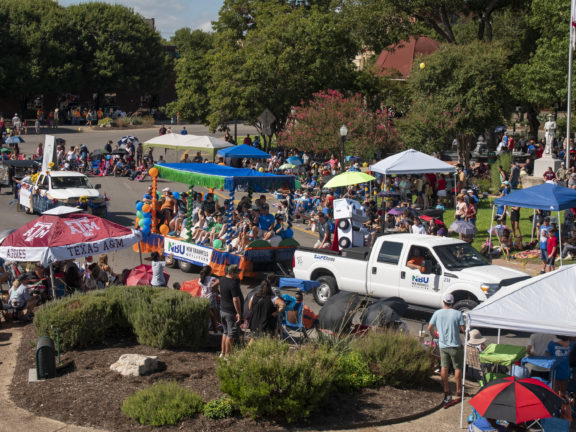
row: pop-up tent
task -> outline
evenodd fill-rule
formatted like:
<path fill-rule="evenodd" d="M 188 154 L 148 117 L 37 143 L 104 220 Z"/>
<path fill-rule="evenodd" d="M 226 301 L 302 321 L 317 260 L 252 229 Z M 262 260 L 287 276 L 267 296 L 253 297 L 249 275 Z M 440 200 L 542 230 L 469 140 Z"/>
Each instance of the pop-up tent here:
<path fill-rule="evenodd" d="M 576 336 L 576 317 L 574 313 L 576 306 L 576 297 L 574 293 L 574 281 L 576 277 L 576 265 L 562 267 L 558 270 L 525 280 L 509 286 L 501 288 L 497 293 L 467 313 L 466 341 L 471 327 L 507 329 L 535 333 L 555 334 L 569 336 Z M 463 422 L 463 408 L 462 406 L 460 426 Z M 466 370 L 463 370 L 463 385 Z"/>
<path fill-rule="evenodd" d="M 249 145 L 245 144 L 241 144 L 241 145 L 229 147 L 229 148 L 218 150 L 218 155 L 224 157 L 232 158 L 236 158 L 261 159 L 267 159 L 271 157 L 268 153 Z"/>
<path fill-rule="evenodd" d="M 153 147 L 178 150 L 190 150 L 203 151 L 209 153 L 213 158 L 219 149 L 227 148 L 233 146 L 231 143 L 214 137 L 206 136 L 184 135 L 172 133 L 158 136 L 143 143 L 144 148 Z"/>
<path fill-rule="evenodd" d="M 370 166 L 370 171 L 388 175 L 416 174 L 439 173 L 453 173 L 457 170 L 455 167 L 434 157 L 420 152 L 413 149 L 410 149 L 391 156 L 380 161 L 375 164 Z"/>
<path fill-rule="evenodd" d="M 505 196 L 494 199 L 494 205 L 504 205 L 512 207 L 519 207 L 544 210 L 549 211 L 560 211 L 576 207 L 576 190 L 550 183 L 543 184 L 520 190 L 514 190 L 509 194 Z M 558 214 L 558 226 L 561 230 L 560 218 L 560 214 Z M 562 250 L 561 235 L 560 240 L 559 250 Z M 494 221 L 494 206 L 491 220 Z M 490 232 L 493 231 L 491 226 Z M 533 221 L 535 224 L 535 217 Z"/>

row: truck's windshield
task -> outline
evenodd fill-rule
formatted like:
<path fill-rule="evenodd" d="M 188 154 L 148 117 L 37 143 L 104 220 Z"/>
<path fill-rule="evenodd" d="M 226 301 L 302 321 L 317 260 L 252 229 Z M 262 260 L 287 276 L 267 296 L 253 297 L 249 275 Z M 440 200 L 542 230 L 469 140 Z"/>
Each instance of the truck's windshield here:
<path fill-rule="evenodd" d="M 52 188 L 55 189 L 78 188 L 82 188 L 93 189 L 93 187 L 88 180 L 87 177 L 74 176 L 74 177 L 51 177 L 52 184 Z"/>
<path fill-rule="evenodd" d="M 455 244 L 433 247 L 436 253 L 447 270 L 455 270 L 470 267 L 490 265 L 489 261 L 475 250 L 473 247 L 466 243 L 459 244 Z"/>

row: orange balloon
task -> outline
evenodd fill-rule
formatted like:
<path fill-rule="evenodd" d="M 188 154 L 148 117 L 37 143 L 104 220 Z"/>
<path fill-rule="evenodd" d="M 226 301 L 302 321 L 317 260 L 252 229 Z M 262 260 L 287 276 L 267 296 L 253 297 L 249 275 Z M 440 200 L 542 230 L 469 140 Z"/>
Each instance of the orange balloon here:
<path fill-rule="evenodd" d="M 162 235 L 167 235 L 169 232 L 170 231 L 168 225 L 164 224 L 162 225 L 161 225 L 159 230 Z"/>
<path fill-rule="evenodd" d="M 139 228 L 139 218 L 136 218 L 135 223 L 136 228 Z"/>
<path fill-rule="evenodd" d="M 152 208 L 151 207 L 149 204 L 146 204 L 142 206 L 142 209 L 143 213 L 147 213 L 151 211 Z"/>
<path fill-rule="evenodd" d="M 151 167 L 149 171 L 149 175 L 152 177 L 157 177 L 159 172 L 158 173 L 158 169 L 155 167 Z"/>

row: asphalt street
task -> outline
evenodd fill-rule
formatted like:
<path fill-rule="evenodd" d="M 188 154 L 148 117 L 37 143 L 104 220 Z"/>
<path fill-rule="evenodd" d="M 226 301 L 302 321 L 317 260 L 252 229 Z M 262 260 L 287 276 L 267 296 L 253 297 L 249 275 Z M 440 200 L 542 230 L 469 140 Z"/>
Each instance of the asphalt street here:
<path fill-rule="evenodd" d="M 39 135 L 32 134 L 23 137 L 26 142 L 20 145 L 20 153 L 29 154 L 34 153 L 38 143 L 44 141 L 44 132 L 66 140 L 67 147 L 85 144 L 90 151 L 103 147 L 108 140 L 116 141 L 125 135 L 135 135 L 142 142 L 158 135 L 158 128 L 126 130 L 93 129 L 75 126 L 48 130 L 42 129 L 43 134 Z M 101 190 L 109 199 L 108 216 L 110 220 L 125 226 L 133 226 L 135 218 L 135 202 L 143 196 L 151 182 L 149 178 L 143 182 L 131 181 L 127 178 L 113 177 L 90 177 L 92 184 L 102 184 Z M 0 193 L 0 230 L 19 227 L 36 217 L 17 211 L 11 194 L 7 190 Z M 129 249 L 116 252 L 108 257 L 114 271 L 119 272 L 126 268 L 132 268 L 140 263 L 139 254 Z M 430 314 L 425 312 L 409 311 L 405 318 L 412 334 L 418 334 L 423 322 L 430 320 Z M 316 240 L 317 234 L 305 230 L 302 224 L 294 224 L 294 238 L 303 245 L 311 247 Z M 501 342 L 518 345 L 527 343 L 527 334 L 503 331 Z M 170 276 L 170 283 L 181 282 L 199 277 L 194 273 L 184 273 L 178 269 L 166 269 Z M 164 154 L 167 162 L 177 162 L 182 154 L 172 150 L 165 151 L 155 148 L 154 155 Z M 186 185 L 159 180 L 159 188 L 169 187 L 174 191 L 187 191 Z M 200 125 L 185 125 L 190 134 L 209 135 L 208 129 Z M 238 125 L 238 135 L 242 136 L 247 133 L 256 134 L 256 130 L 250 126 Z M 496 342 L 496 331 L 485 329 L 482 334 L 487 335 L 489 342 Z M 319 310 L 311 295 L 305 297 L 305 302 L 315 311 Z M 267 194 L 272 213 L 277 202 L 273 195 Z M 257 281 L 246 281 L 245 288 L 253 286 Z M 173 126 L 174 132 L 179 132 L 182 126 Z M 224 193 L 216 191 L 222 201 L 225 197 Z M 237 192 L 236 199 L 240 199 L 242 194 Z M 224 134 L 209 134 L 217 137 Z"/>

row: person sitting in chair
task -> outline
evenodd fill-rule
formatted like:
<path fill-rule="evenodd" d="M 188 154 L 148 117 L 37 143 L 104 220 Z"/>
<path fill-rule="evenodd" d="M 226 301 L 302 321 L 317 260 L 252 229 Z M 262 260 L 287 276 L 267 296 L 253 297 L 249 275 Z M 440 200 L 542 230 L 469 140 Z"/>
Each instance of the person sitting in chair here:
<path fill-rule="evenodd" d="M 422 256 L 421 251 L 419 248 L 413 248 L 412 250 L 412 254 L 409 258 L 406 264 L 407 267 L 414 269 L 420 270 L 422 266 L 424 261 L 424 257 Z"/>
<path fill-rule="evenodd" d="M 8 305 L 16 310 L 16 315 L 18 311 L 26 309 L 26 316 L 30 316 L 37 302 L 37 298 L 33 296 L 29 293 L 28 287 L 19 280 L 15 280 L 12 286 L 9 291 L 9 298 Z"/>

